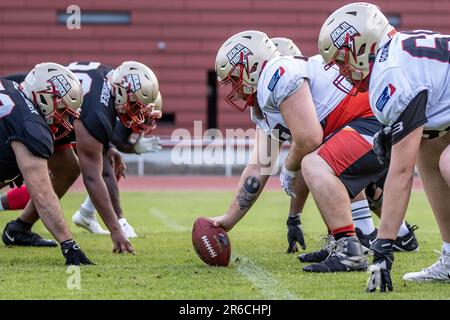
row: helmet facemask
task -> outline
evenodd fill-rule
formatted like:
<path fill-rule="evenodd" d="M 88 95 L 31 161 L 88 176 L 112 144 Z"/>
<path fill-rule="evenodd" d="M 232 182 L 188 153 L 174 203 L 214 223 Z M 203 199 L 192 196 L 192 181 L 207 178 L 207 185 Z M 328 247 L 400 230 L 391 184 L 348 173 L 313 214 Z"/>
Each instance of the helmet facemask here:
<path fill-rule="evenodd" d="M 46 122 L 50 125 L 56 141 L 69 134 L 73 130 L 73 126 L 69 121 L 69 117 L 79 118 L 79 113 L 71 109 L 55 86 L 51 81 L 48 81 L 50 88 L 40 91 L 32 92 L 33 103 L 38 106 L 45 118 Z"/>
<path fill-rule="evenodd" d="M 140 124 L 135 124 L 131 126 L 132 131 L 135 133 L 145 135 L 149 135 L 152 131 L 156 129 L 157 126 L 156 121 L 162 117 L 162 113 L 160 110 L 156 110 L 152 109 L 151 112 L 146 115 L 145 118 L 144 122 Z M 154 108 L 154 106 L 151 107 Z"/>
<path fill-rule="evenodd" d="M 245 71 L 248 79 L 250 77 L 250 73 L 255 71 L 257 64 L 253 65 L 250 71 L 247 69 L 248 63 L 248 59 L 245 63 L 244 59 L 244 55 L 241 51 L 239 62 L 234 65 L 231 69 L 226 77 L 218 82 L 219 86 L 222 87 L 229 85 L 233 86 L 232 87 L 229 93 L 226 95 L 225 100 L 230 106 L 242 112 L 250 105 L 251 107 L 254 103 L 254 93 L 256 92 L 255 88 L 247 83 L 244 79 L 244 73 Z"/>
<path fill-rule="evenodd" d="M 116 98 L 115 101 L 116 101 L 115 106 L 120 120 L 124 126 L 128 128 L 132 128 L 133 126 L 143 124 L 145 121 L 146 115 L 151 113 L 153 108 L 152 104 L 145 105 L 137 99 L 136 95 L 131 88 L 131 84 L 125 81 L 120 82 L 122 83 L 115 83 L 113 86 L 113 92 Z"/>

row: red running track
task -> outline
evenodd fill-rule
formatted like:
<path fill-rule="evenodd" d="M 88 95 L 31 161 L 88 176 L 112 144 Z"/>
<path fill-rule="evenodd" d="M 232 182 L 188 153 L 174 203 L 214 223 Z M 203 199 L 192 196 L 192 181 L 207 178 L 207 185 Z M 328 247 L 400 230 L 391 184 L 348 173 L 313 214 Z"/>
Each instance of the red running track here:
<path fill-rule="evenodd" d="M 223 176 L 145 176 L 143 177 L 131 176 L 124 179 L 120 179 L 119 186 L 122 191 L 235 191 L 240 177 L 238 176 L 227 177 Z M 274 176 L 269 179 L 265 188 L 267 190 L 271 190 L 280 191 L 281 189 L 278 176 Z M 70 190 L 73 191 L 85 191 L 85 189 L 81 179 L 78 179 Z M 413 191 L 422 191 L 423 189 L 420 179 L 415 178 L 413 184 Z"/>

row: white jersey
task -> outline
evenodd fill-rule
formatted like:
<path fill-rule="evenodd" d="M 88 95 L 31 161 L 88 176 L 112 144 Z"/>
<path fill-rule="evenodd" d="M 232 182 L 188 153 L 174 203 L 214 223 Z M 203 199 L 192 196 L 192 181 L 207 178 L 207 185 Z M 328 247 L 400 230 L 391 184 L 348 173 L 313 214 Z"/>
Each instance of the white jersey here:
<path fill-rule="evenodd" d="M 450 125 L 450 91 L 449 46 L 450 36 L 444 36 L 427 31 L 399 32 L 385 45 L 378 52 L 371 76 L 369 90 L 370 104 L 373 112 L 381 123 L 392 126 L 411 101 L 421 91 L 428 90 L 428 99 L 425 113 L 427 120 L 425 124 L 425 130 L 443 130 Z"/>
<path fill-rule="evenodd" d="M 280 111 L 280 106 L 283 101 L 298 90 L 306 78 L 309 82 L 313 101 L 320 122 L 327 117 L 338 105 L 345 98 L 346 94 L 335 87 L 332 83 L 339 73 L 334 69 L 326 71 L 324 68 L 325 63 L 320 55 L 316 55 L 306 60 L 288 56 L 283 56 L 274 58 L 268 61 L 259 78 L 257 92 L 257 100 L 263 114 L 259 119 L 251 108 L 251 115 L 252 121 L 256 123 L 258 127 L 264 130 L 267 134 L 280 141 L 290 140 L 290 133 Z M 279 129 L 278 135 L 273 129 Z"/>

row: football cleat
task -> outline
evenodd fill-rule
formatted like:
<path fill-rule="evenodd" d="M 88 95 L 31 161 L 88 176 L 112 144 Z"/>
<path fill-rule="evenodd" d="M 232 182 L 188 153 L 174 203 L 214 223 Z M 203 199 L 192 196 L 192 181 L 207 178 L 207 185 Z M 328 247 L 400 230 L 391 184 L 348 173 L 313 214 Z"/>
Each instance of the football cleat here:
<path fill-rule="evenodd" d="M 53 240 L 49 239 L 44 239 L 39 235 L 35 233 L 30 230 L 25 229 L 21 226 L 15 221 L 10 221 L 6 226 L 4 230 L 2 235 L 2 239 L 5 245 L 10 246 L 22 246 L 45 247 L 57 247 L 57 242 Z"/>
<path fill-rule="evenodd" d="M 351 237 L 345 237 L 336 241 L 334 250 L 331 253 L 327 259 L 321 262 L 305 266 L 302 270 L 309 272 L 325 273 L 353 271 L 366 271 L 368 266 L 367 258 L 364 254 L 361 245 L 355 235 Z"/>
<path fill-rule="evenodd" d="M 362 232 L 359 228 L 355 228 L 356 235 L 362 246 L 364 254 L 368 255 L 369 254 L 373 254 L 373 253 L 370 249 L 370 248 L 372 244 L 376 239 L 378 230 L 376 229 L 371 233 L 367 235 L 363 234 Z"/>
<path fill-rule="evenodd" d="M 393 247 L 394 251 L 401 252 L 417 252 L 419 249 L 419 245 L 416 237 L 414 231 L 418 229 L 417 225 L 410 226 L 407 222 L 405 222 L 407 227 L 409 231 L 409 233 L 404 236 L 396 238 L 393 244 Z"/>
<path fill-rule="evenodd" d="M 136 238 L 138 237 L 134 230 L 134 228 L 129 224 L 125 218 L 120 218 L 118 221 L 120 226 L 121 226 L 123 232 L 127 238 Z"/>
<path fill-rule="evenodd" d="M 298 257 L 301 263 L 316 263 L 321 262 L 328 258 L 328 257 L 334 249 L 335 247 L 335 241 L 334 237 L 330 234 L 325 237 L 325 243 L 323 247 L 319 250 L 308 253 L 300 254 Z"/>
<path fill-rule="evenodd" d="M 91 216 L 87 217 L 82 215 L 79 210 L 72 216 L 72 220 L 75 225 L 79 227 L 83 228 L 88 231 L 95 234 L 110 234 L 110 232 L 106 230 L 104 230 L 96 219 L 95 213 Z"/>
<path fill-rule="evenodd" d="M 406 273 L 403 277 L 403 280 L 408 281 L 419 281 L 417 282 L 426 281 L 450 282 L 450 252 L 446 252 L 443 250 L 441 255 L 438 261 L 429 267 L 417 272 Z"/>

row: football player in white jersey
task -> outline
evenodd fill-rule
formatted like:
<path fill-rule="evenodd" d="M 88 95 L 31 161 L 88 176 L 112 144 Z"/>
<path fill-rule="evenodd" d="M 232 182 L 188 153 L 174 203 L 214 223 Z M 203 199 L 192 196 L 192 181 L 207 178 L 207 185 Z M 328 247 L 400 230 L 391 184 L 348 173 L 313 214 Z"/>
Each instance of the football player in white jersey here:
<path fill-rule="evenodd" d="M 367 259 L 363 254 L 361 245 L 356 237 L 350 209 L 350 199 L 358 196 L 370 182 L 376 181 L 385 174 L 387 168 L 381 166 L 372 150 L 372 136 L 382 127 L 370 110 L 366 94 L 350 97 L 336 89 L 330 91 L 330 84 L 337 72 L 333 75 L 323 69 L 324 64 L 322 57 L 281 57 L 274 44 L 264 33 L 256 31 L 244 31 L 229 38 L 219 50 L 216 59 L 216 71 L 222 86 L 230 84 L 232 88 L 225 99 L 233 108 L 243 111 L 250 105 L 252 119 L 257 125 L 254 149 L 250 160 L 241 176 L 238 192 L 225 215 L 213 218 L 215 225 L 230 230 L 248 211 L 260 194 L 271 173 L 267 167 L 274 164 L 273 158 L 269 165 L 261 162 L 261 156 L 272 140 L 278 140 L 279 145 L 288 139 L 291 143 L 290 150 L 281 172 L 280 178 L 283 189 L 293 197 L 299 190 L 297 186 L 302 184 L 300 169 L 310 190 L 314 197 L 327 226 L 336 241 L 330 251 L 316 263 L 304 267 L 304 271 L 327 272 L 364 270 L 367 266 Z"/>
<path fill-rule="evenodd" d="M 429 31 L 397 32 L 380 10 L 375 5 L 366 3 L 353 3 L 336 10 L 325 22 L 320 32 L 319 41 L 319 51 L 330 68 L 334 63 L 340 68 L 340 76 L 333 82 L 340 87 L 343 79 L 349 79 L 359 91 L 368 91 L 372 110 L 376 116 L 386 127 L 376 138 L 375 149 L 382 161 L 390 162 L 388 175 L 386 181 L 381 221 L 377 240 L 373 245 L 374 259 L 368 284 L 368 291 L 384 291 L 393 289 L 390 274 L 393 261 L 392 244 L 398 227 L 404 217 L 410 196 L 414 168 L 417 160 L 417 166 L 427 196 L 438 224 L 443 242 L 442 255 L 436 263 L 421 271 L 404 274 L 403 280 L 417 281 L 450 281 L 450 215 L 448 211 L 450 204 L 450 135 L 446 134 L 450 127 L 449 41 L 450 37 Z"/>

